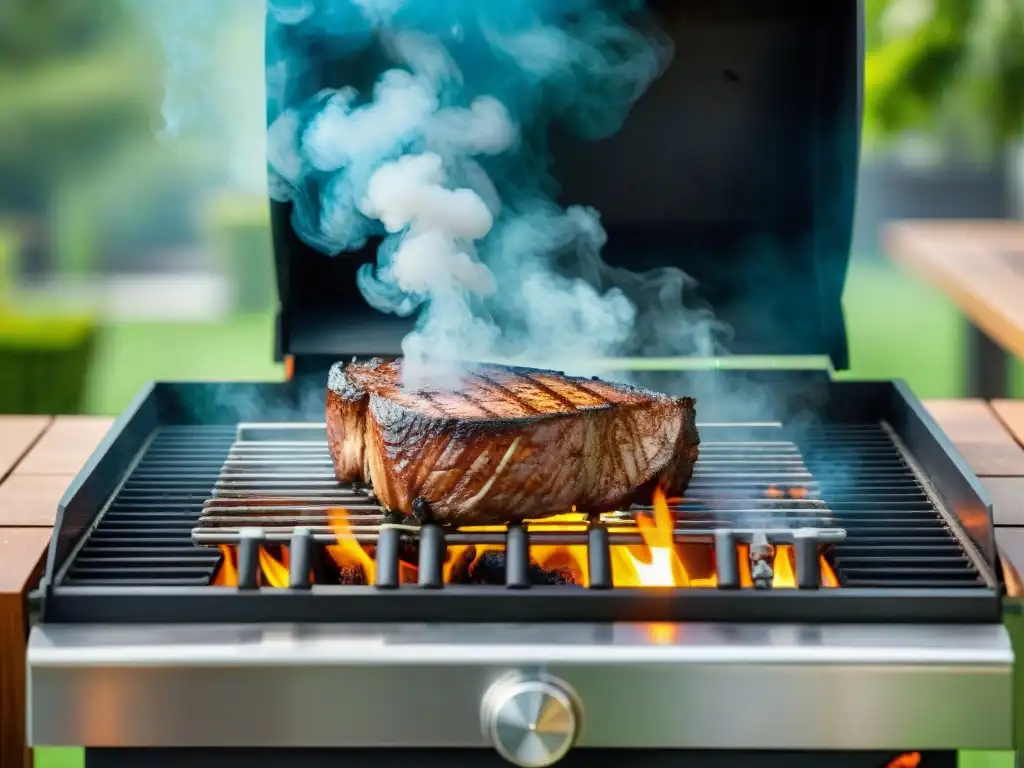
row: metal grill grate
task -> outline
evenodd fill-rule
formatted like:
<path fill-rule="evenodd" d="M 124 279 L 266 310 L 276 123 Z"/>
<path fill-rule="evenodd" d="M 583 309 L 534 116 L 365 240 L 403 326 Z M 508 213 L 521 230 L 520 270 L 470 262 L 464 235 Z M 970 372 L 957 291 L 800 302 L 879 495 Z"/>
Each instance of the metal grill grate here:
<path fill-rule="evenodd" d="M 445 545 L 498 545 L 504 548 L 506 586 L 518 588 L 547 582 L 547 577 L 528 564 L 530 545 L 585 545 L 589 562 L 589 585 L 593 588 L 612 587 L 610 545 L 642 543 L 637 517 L 652 515 L 652 508 L 640 506 L 579 522 L 541 521 L 488 531 L 415 525 L 403 520 L 399 531 L 364 491 L 339 485 L 335 479 L 322 425 L 243 425 L 193 537 L 197 543 L 239 545 L 239 586 L 256 586 L 258 551 L 265 544 L 288 544 L 292 559 L 292 587 L 308 587 L 308 552 L 314 541 L 326 544 L 336 540 L 327 517 L 333 509 L 345 508 L 347 534 L 374 548 L 377 587 L 398 587 L 398 542 L 419 537 L 418 576 L 420 585 L 440 586 Z M 675 541 L 714 543 L 719 556 L 714 561 L 718 587 L 740 586 L 742 567 L 737 559 L 737 544 L 747 544 L 751 583 L 764 588 L 773 583 L 774 544 L 793 544 L 795 579 L 802 586 L 818 586 L 820 545 L 841 540 L 845 533 L 832 527 L 827 507 L 815 497 L 818 490 L 794 444 L 738 440 L 749 428 L 705 427 L 704 449 L 687 498 L 673 505 Z M 734 440 L 708 439 L 707 433 L 718 433 Z M 800 494 L 787 489 L 801 482 Z M 782 481 L 786 489 L 770 484 Z"/>
<path fill-rule="evenodd" d="M 813 530 L 817 541 L 834 544 L 832 560 L 842 585 L 854 587 L 979 587 L 983 581 L 883 425 L 814 428 L 800 433 L 800 447 L 785 438 L 790 433 L 776 425 L 702 425 L 701 457 L 685 499 L 674 506 L 676 539 L 714 541 L 716 532 L 735 530 L 745 542 L 757 531 L 770 531 L 777 541 L 783 529 Z M 378 541 L 382 514 L 365 492 L 337 485 L 321 427 L 290 425 L 271 427 L 254 425 L 241 430 L 193 536 L 199 544 L 236 543 L 255 533 L 260 542 L 286 543 L 300 526 L 321 542 L 334 540 L 325 517 L 334 505 L 347 508 L 351 533 L 366 544 Z M 651 513 L 643 506 L 601 517 L 615 544 L 640 541 L 633 517 Z M 587 544 L 589 527 L 584 523 L 569 531 L 562 523 L 557 533 L 543 523 L 529 525 L 531 543 Z M 464 535 L 448 533 L 447 543 L 501 543 L 505 533 Z"/>
<path fill-rule="evenodd" d="M 831 539 L 831 562 L 844 587 L 967 588 L 982 586 L 982 578 L 883 425 L 823 427 L 801 432 L 799 449 L 779 427 L 702 425 L 701 457 L 685 500 L 675 506 L 677 536 L 713 541 L 717 530 L 739 531 L 741 541 L 758 529 L 801 528 L 846 533 Z M 351 529 L 365 540 L 377 541 L 382 513 L 364 491 L 341 487 L 335 480 L 321 425 L 244 425 L 240 427 L 176 427 L 159 430 L 70 565 L 63 583 L 76 586 L 195 586 L 208 584 L 221 557 L 217 549 L 195 543 L 238 542 L 244 529 L 261 528 L 264 541 L 288 541 L 296 527 L 306 528 L 315 536 L 332 539 L 325 512 L 334 505 L 347 508 Z M 631 516 L 649 514 L 650 507 L 635 507 L 627 512 L 602 517 L 616 541 L 640 541 Z M 581 523 L 578 530 L 545 533 L 543 526 L 531 526 L 530 539 L 537 543 L 587 543 L 588 527 Z M 477 534 L 479 541 L 504 541 L 504 534 Z"/>
<path fill-rule="evenodd" d="M 235 543 L 242 528 L 262 528 L 268 541 L 287 541 L 296 526 L 306 527 L 311 533 L 332 537 L 326 514 L 334 507 L 343 507 L 357 537 L 371 542 L 377 535 L 384 516 L 368 491 L 355 486 L 343 486 L 336 481 L 322 426 L 289 425 L 281 428 L 243 427 L 204 508 L 194 538 L 201 544 Z M 794 444 L 784 442 L 704 441 L 687 498 L 671 506 L 678 515 L 676 529 L 679 534 L 710 534 L 718 528 L 829 527 L 835 525 L 829 509 L 818 497 L 819 489 Z M 544 543 L 584 543 L 570 531 L 546 534 L 553 526 L 541 522 L 530 525 Z M 609 513 L 601 518 L 625 530 L 635 515 L 651 514 L 651 506 L 634 506 L 627 512 Z M 488 538 L 471 541 L 464 543 L 488 543 Z"/>
<path fill-rule="evenodd" d="M 235 427 L 164 427 L 156 433 L 71 564 L 63 583 L 72 586 L 183 586 L 208 584 L 219 559 L 218 552 L 196 547 L 192 542 L 190 534 L 236 436 Z"/>
<path fill-rule="evenodd" d="M 832 513 L 836 524 L 847 531 L 846 539 L 835 546 L 833 559 L 842 583 L 850 587 L 976 588 L 984 584 L 980 574 L 929 497 L 917 475 L 883 425 L 825 427 L 813 430 L 801 442 L 807 466 L 819 482 L 822 496 Z"/>

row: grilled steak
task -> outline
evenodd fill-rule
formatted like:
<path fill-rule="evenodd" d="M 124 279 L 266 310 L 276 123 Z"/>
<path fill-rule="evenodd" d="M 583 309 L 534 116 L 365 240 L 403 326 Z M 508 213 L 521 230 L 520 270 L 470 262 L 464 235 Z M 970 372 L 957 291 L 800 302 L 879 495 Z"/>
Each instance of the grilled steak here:
<path fill-rule="evenodd" d="M 374 360 L 333 365 L 329 376 L 326 413 L 329 444 L 339 481 L 369 480 L 384 507 L 408 516 L 426 500 L 435 520 L 462 525 L 503 523 L 576 511 L 591 513 L 610 511 L 648 498 L 659 483 L 670 496 L 683 494 L 699 452 L 693 400 L 594 379 L 582 379 L 542 370 L 481 365 L 465 375 L 460 389 L 451 392 L 413 391 L 400 387 L 400 361 Z"/>

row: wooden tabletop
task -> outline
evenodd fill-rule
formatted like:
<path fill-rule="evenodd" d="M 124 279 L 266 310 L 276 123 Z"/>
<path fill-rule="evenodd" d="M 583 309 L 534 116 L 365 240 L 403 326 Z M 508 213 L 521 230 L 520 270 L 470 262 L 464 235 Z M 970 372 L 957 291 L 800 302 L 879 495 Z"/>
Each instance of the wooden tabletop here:
<path fill-rule="evenodd" d="M 29 417 L 0 415 L 0 767 L 5 768 L 27 768 L 31 765 L 29 753 L 25 748 L 25 660 L 28 620 L 26 595 L 38 582 L 60 497 L 111 425 L 111 419 L 88 417 Z"/>
<path fill-rule="evenodd" d="M 28 768 L 31 763 L 25 745 L 25 660 L 28 620 L 25 596 L 37 584 L 60 497 L 112 423 L 110 419 L 85 417 L 0 417 L 0 768 Z M 993 499 L 997 543 L 1004 559 L 1020 573 L 1024 572 L 1024 402 L 961 400 L 925 402 L 930 412 L 956 444 Z"/>
<path fill-rule="evenodd" d="M 924 403 L 935 419 L 960 450 L 971 467 L 989 493 L 992 502 L 997 544 L 1002 558 L 1020 574 L 1024 574 L 1024 446 L 1024 401 L 936 400 Z"/>
<path fill-rule="evenodd" d="M 886 228 L 883 239 L 885 251 L 892 259 L 945 293 L 973 323 L 995 341 L 1018 357 L 1024 358 L 1024 222 L 1002 221 L 949 221 L 919 222 L 910 221 L 895 223 Z"/>

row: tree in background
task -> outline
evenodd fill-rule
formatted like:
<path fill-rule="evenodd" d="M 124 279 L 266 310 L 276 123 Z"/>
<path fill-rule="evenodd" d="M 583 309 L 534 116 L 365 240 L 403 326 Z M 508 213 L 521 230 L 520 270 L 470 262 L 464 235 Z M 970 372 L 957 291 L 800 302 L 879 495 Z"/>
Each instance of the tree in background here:
<path fill-rule="evenodd" d="M 101 166 L 130 137 L 149 134 L 160 114 L 159 60 L 153 57 L 119 3 L 112 0 L 3 0 L 0 4 L 0 182 L 0 215 L 20 220 L 22 232 L 22 268 L 39 273 L 52 263 L 50 210 L 61 186 Z"/>
<path fill-rule="evenodd" d="M 1000 151 L 1003 145 L 1024 140 L 1024 3 L 1019 0 L 866 0 L 867 54 L 865 81 L 865 130 L 868 140 L 881 141 L 914 131 L 954 134 L 990 150 Z"/>

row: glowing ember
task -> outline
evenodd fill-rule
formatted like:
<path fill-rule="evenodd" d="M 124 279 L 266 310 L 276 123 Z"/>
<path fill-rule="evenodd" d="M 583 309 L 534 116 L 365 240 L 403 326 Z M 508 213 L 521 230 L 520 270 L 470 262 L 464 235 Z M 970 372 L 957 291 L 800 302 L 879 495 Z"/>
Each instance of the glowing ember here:
<path fill-rule="evenodd" d="M 712 588 L 717 586 L 712 546 L 708 544 L 678 545 L 673 539 L 675 520 L 670 504 L 680 502 L 656 490 L 653 496 L 652 513 L 636 516 L 635 523 L 609 524 L 610 533 L 639 532 L 643 543 L 638 545 L 616 545 L 611 548 L 612 577 L 615 587 L 679 587 Z M 331 583 L 350 584 L 373 584 L 375 577 L 373 550 L 357 540 L 347 512 L 340 507 L 328 510 L 328 522 L 337 542 L 324 548 L 338 571 Z M 552 582 L 588 586 L 588 561 L 586 545 L 537 544 L 530 547 L 531 561 L 545 574 L 558 576 Z M 443 573 L 446 583 L 467 583 L 477 567 L 487 563 L 504 552 L 501 544 L 457 545 L 449 546 Z M 261 548 L 259 555 L 260 585 L 272 587 L 287 587 L 289 581 L 287 547 L 281 547 L 279 556 L 272 554 L 273 549 Z M 796 588 L 796 575 L 794 555 L 791 545 L 775 546 L 772 587 L 777 588 Z M 572 512 L 527 523 L 544 532 L 586 531 L 587 518 L 583 514 Z M 211 584 L 218 586 L 234 586 L 239 582 L 235 547 L 221 546 L 222 562 Z M 753 587 L 748 547 L 739 545 L 740 582 L 742 587 Z M 822 556 L 819 560 L 822 586 L 828 588 L 839 587 L 838 578 Z M 417 570 L 414 564 L 402 561 L 400 575 L 401 583 L 416 583 Z M 501 533 L 505 529 L 501 525 L 460 528 L 461 533 Z"/>
<path fill-rule="evenodd" d="M 530 547 L 531 558 L 543 572 L 565 572 L 573 576 L 572 582 L 584 586 L 588 585 L 587 549 L 585 545 L 539 545 Z M 451 582 L 454 569 L 457 565 L 461 570 L 472 571 L 473 567 L 487 552 L 503 552 L 504 548 L 501 544 L 482 545 L 451 545 L 444 569 L 445 582 Z M 571 512 L 561 515 L 549 517 L 539 521 L 528 521 L 542 524 L 545 532 L 565 532 L 582 530 L 587 518 L 581 513 Z M 502 533 L 506 529 L 502 526 L 476 526 L 460 528 L 461 533 Z M 467 554 L 473 554 L 471 562 L 464 563 Z"/>
<path fill-rule="evenodd" d="M 921 765 L 922 759 L 921 753 L 916 752 L 902 754 L 888 763 L 886 768 L 917 768 Z"/>

